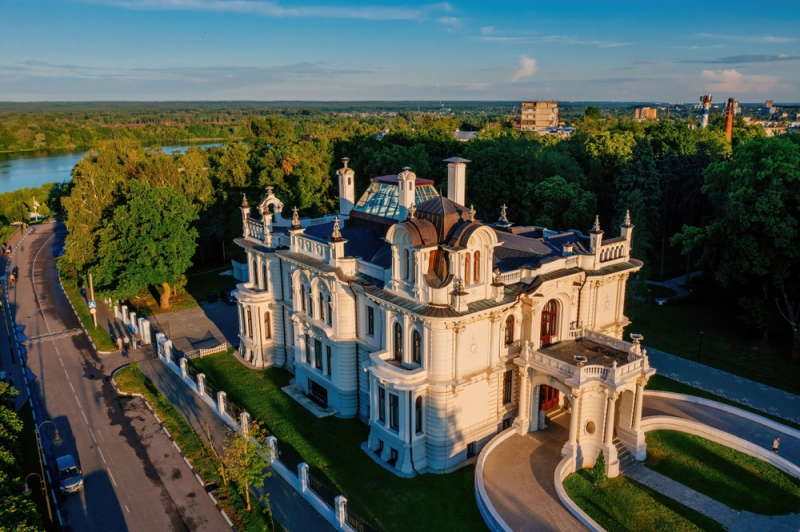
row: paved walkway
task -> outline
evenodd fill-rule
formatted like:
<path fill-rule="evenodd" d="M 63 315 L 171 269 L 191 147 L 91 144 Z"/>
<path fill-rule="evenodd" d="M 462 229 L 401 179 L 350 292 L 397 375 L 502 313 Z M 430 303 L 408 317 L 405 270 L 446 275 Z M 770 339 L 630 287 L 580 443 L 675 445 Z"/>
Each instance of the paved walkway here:
<path fill-rule="evenodd" d="M 655 281 L 647 281 L 647 284 L 665 287 L 677 292 L 675 297 L 682 297 L 687 295 L 690 293 L 683 286 L 686 282 L 686 274 L 678 277 L 661 282 Z M 694 272 L 691 272 L 689 277 L 691 278 L 702 275 L 703 271 L 698 271 Z"/>
<path fill-rule="evenodd" d="M 182 351 L 190 351 L 195 349 L 213 347 L 223 342 L 227 342 L 229 346 L 235 346 L 239 344 L 239 325 L 236 307 L 228 305 L 221 301 L 212 304 L 204 303 L 198 307 L 150 316 L 149 319 L 155 328 L 164 332 L 176 348 Z"/>
<path fill-rule="evenodd" d="M 678 400 L 656 397 L 645 395 L 643 406 L 643 417 L 658 415 L 668 415 L 692 420 L 700 422 L 756 444 L 771 451 L 773 439 L 779 435 L 781 440 L 780 451 L 780 456 L 800 467 L 800 440 L 783 433 L 778 432 L 766 426 L 717 409 Z"/>
<path fill-rule="evenodd" d="M 181 381 L 179 376 L 157 359 L 149 359 L 139 363 L 141 370 L 167 398 L 184 416 L 195 431 L 205 439 L 206 426 L 210 431 L 213 444 L 220 452 L 227 428 L 216 413 Z M 263 489 L 257 490 L 260 497 L 268 492 L 271 507 L 276 521 L 288 532 L 315 531 L 330 531 L 334 528 L 299 494 L 279 475 L 269 468 L 272 475 L 266 479 Z"/>
<path fill-rule="evenodd" d="M 683 383 L 796 423 L 800 423 L 800 396 L 781 390 L 661 351 L 647 347 L 651 366 L 655 367 L 658 374 Z"/>
<path fill-rule="evenodd" d="M 564 415 L 556 420 L 548 422 L 549 428 L 522 436 L 515 435 L 507 439 L 494 449 L 484 464 L 484 482 L 486 491 L 496 511 L 513 531 L 559 532 L 586 531 L 585 527 L 573 517 L 561 503 L 555 490 L 554 471 L 561 459 L 561 449 L 569 437 L 569 415 Z"/>
<path fill-rule="evenodd" d="M 627 476 L 715 520 L 725 526 L 730 532 L 797 532 L 800 528 L 800 514 L 792 514 L 780 516 L 766 516 L 744 511 L 736 511 L 721 503 L 685 486 L 642 465 L 638 465 L 626 472 Z"/>

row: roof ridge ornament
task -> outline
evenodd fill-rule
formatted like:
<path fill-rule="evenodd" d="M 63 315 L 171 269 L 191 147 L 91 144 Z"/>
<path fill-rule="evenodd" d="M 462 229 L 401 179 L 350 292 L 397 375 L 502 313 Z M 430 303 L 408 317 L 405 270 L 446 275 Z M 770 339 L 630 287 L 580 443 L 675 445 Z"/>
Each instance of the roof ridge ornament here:
<path fill-rule="evenodd" d="M 294 206 L 292 210 L 292 223 L 291 225 L 292 229 L 300 229 L 302 226 L 300 221 L 299 218 L 298 210 L 296 206 Z"/>
<path fill-rule="evenodd" d="M 417 219 L 415 214 L 417 209 L 416 208 L 415 203 L 413 203 L 409 206 L 408 211 L 408 218 L 406 218 L 410 221 L 413 221 Z"/>
<path fill-rule="evenodd" d="M 603 232 L 600 227 L 599 216 L 600 215 L 596 215 L 596 218 L 592 229 L 590 233 L 591 234 L 602 234 Z"/>
<path fill-rule="evenodd" d="M 333 231 L 330 238 L 334 241 L 338 241 L 342 240 L 342 235 L 340 231 L 340 220 L 338 215 L 334 218 L 333 227 Z"/>
<path fill-rule="evenodd" d="M 242 205 L 242 207 L 246 208 L 250 206 L 249 205 L 247 201 L 246 194 L 243 194 Z"/>
<path fill-rule="evenodd" d="M 474 208 L 474 207 L 471 203 L 469 211 L 470 215 L 470 222 L 474 222 L 475 221 L 475 217 L 476 211 Z"/>
<path fill-rule="evenodd" d="M 631 223 L 630 210 L 627 210 L 626 213 L 624 224 L 625 227 L 630 227 L 631 225 Z"/>
<path fill-rule="evenodd" d="M 499 219 L 495 226 L 503 229 L 510 232 L 510 228 L 513 224 L 508 220 L 507 215 L 507 207 L 504 203 L 501 207 L 501 214 Z"/>

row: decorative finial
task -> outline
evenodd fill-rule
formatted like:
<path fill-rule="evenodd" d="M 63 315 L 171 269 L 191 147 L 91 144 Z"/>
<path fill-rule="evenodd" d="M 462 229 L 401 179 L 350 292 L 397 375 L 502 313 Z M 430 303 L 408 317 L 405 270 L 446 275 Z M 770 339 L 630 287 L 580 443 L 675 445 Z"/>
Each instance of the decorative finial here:
<path fill-rule="evenodd" d="M 630 210 L 627 210 L 626 213 L 624 224 L 626 226 L 631 226 L 631 223 Z"/>
<path fill-rule="evenodd" d="M 273 196 L 273 186 L 268 186 L 266 187 L 267 195 L 268 197 Z"/>
<path fill-rule="evenodd" d="M 464 281 L 461 277 L 456 280 L 456 289 L 457 293 L 461 293 L 464 292 Z"/>
<path fill-rule="evenodd" d="M 296 206 L 292 208 L 292 225 L 291 225 L 293 229 L 297 229 L 301 228 L 301 224 L 299 218 L 298 210 Z"/>
<path fill-rule="evenodd" d="M 600 227 L 599 216 L 600 215 L 596 215 L 596 217 L 592 230 L 589 232 L 592 234 L 602 234 L 603 232 Z"/>
<path fill-rule="evenodd" d="M 345 169 L 349 168 L 348 167 L 349 159 L 348 157 L 343 157 L 341 160 L 343 164 Z"/>
<path fill-rule="evenodd" d="M 471 203 L 469 212 L 470 214 L 470 222 L 474 222 L 475 220 L 475 216 L 476 212 L 473 205 Z"/>
<path fill-rule="evenodd" d="M 494 275 L 493 280 L 493 284 L 497 285 L 502 284 L 501 276 L 501 272 L 500 270 L 496 268 L 493 273 Z"/>
<path fill-rule="evenodd" d="M 501 208 L 501 215 L 499 219 L 499 221 L 506 224 L 508 223 L 507 214 L 507 207 L 504 203 Z"/>
<path fill-rule="evenodd" d="M 406 167 L 403 167 L 403 170 L 404 172 L 408 172 L 412 169 L 408 166 L 404 166 Z"/>
<path fill-rule="evenodd" d="M 415 215 L 417 209 L 416 208 L 414 203 L 413 203 L 409 206 L 408 213 L 408 220 L 412 220 L 410 221 L 416 220 L 416 216 Z"/>
<path fill-rule="evenodd" d="M 342 239 L 342 235 L 340 231 L 340 220 L 338 216 L 337 215 L 334 219 L 333 226 L 333 231 L 331 235 L 331 239 L 335 241 L 341 240 Z"/>
<path fill-rule="evenodd" d="M 246 196 L 247 195 L 243 194 L 242 205 L 243 208 L 245 208 L 249 207 L 249 205 L 247 201 Z"/>

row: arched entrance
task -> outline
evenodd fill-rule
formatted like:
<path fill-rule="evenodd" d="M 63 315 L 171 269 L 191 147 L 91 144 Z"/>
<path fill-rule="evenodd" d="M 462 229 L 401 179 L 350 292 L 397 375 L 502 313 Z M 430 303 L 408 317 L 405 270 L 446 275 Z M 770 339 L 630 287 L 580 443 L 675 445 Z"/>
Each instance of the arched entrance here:
<path fill-rule="evenodd" d="M 557 313 L 558 308 L 556 300 L 553 299 L 547 302 L 541 314 L 541 332 L 540 337 L 542 346 L 550 345 L 556 337 Z"/>

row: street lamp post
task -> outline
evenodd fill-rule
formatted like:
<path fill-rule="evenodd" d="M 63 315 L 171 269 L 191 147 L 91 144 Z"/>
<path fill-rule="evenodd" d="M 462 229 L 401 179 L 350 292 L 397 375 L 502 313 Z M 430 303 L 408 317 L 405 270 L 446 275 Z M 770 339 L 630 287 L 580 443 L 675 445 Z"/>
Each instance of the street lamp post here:
<path fill-rule="evenodd" d="M 32 493 L 32 491 L 27 483 L 28 478 L 35 476 L 39 478 L 41 488 L 46 500 L 46 504 L 50 521 L 53 524 L 53 518 L 52 513 L 49 502 L 49 498 L 47 494 L 47 490 L 45 481 L 43 477 L 36 473 L 31 473 L 26 476 L 24 483 L 24 488 L 22 494 L 28 498 Z"/>
<path fill-rule="evenodd" d="M 48 423 L 53 424 L 55 431 L 55 436 L 51 441 L 55 446 L 59 446 L 63 443 L 63 439 L 60 436 L 57 425 L 54 422 L 47 420 L 38 425 L 36 433 L 38 452 L 39 452 L 41 476 L 43 489 L 45 496 L 48 513 L 51 523 L 53 523 L 52 511 L 50 507 L 49 497 L 47 495 L 46 488 L 44 467 L 42 458 L 44 453 L 41 441 L 41 427 Z"/>
<path fill-rule="evenodd" d="M 702 328 L 699 332 L 699 342 L 698 359 L 701 358 L 702 352 L 702 342 L 704 334 L 704 330 Z"/>

